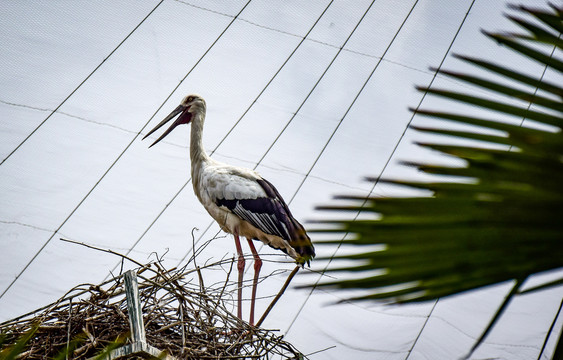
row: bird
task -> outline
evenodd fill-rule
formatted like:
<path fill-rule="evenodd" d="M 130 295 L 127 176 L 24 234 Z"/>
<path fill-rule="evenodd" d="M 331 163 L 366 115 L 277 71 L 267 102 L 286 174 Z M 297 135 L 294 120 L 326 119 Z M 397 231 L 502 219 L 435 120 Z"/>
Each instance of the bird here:
<path fill-rule="evenodd" d="M 254 259 L 254 272 L 249 321 L 250 325 L 254 325 L 254 311 L 258 278 L 262 263 L 253 241 L 258 240 L 271 247 L 282 251 L 294 259 L 296 263 L 302 267 L 315 257 L 315 249 L 304 227 L 292 215 L 288 206 L 274 185 L 253 170 L 229 165 L 212 159 L 205 151 L 202 140 L 204 123 L 206 116 L 206 102 L 199 94 L 192 94 L 184 97 L 179 106 L 143 137 L 143 141 L 171 120 L 176 119 L 168 129 L 148 147 L 154 146 L 181 124 L 191 124 L 190 144 L 191 176 L 194 192 L 199 201 L 214 220 L 218 223 L 222 230 L 233 235 L 238 256 L 237 267 L 238 272 L 237 317 L 242 320 L 242 285 L 245 262 L 240 237 L 246 238 Z"/>

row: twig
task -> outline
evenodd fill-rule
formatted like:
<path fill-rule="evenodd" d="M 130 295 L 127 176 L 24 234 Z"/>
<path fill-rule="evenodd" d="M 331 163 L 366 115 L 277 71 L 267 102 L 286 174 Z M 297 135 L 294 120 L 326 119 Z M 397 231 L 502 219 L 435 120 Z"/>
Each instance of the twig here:
<path fill-rule="evenodd" d="M 191 232 L 192 242 L 192 251 L 193 253 L 192 258 L 194 263 L 194 267 L 197 268 L 196 257 L 195 240 L 194 230 L 195 231 L 199 231 L 199 229 L 195 227 L 193 227 Z"/>
<path fill-rule="evenodd" d="M 270 304 L 258 322 L 257 321 L 256 327 L 260 327 L 263 322 L 269 313 L 288 287 L 292 279 L 296 274 L 300 268 L 301 267 L 300 265 L 296 265 L 296 266 L 290 274 L 283 286 L 276 296 Z"/>
<path fill-rule="evenodd" d="M 326 351 L 330 350 L 331 349 L 336 348 L 336 345 L 332 345 L 332 346 L 327 347 L 320 350 L 314 351 L 303 356 L 307 357 L 316 354 Z"/>
<path fill-rule="evenodd" d="M 70 342 L 71 329 L 72 313 L 72 299 L 73 298 L 69 299 L 69 312 L 67 330 L 67 335 L 66 350 L 66 354 L 65 359 L 68 360 L 68 353 Z"/>
<path fill-rule="evenodd" d="M 126 259 L 132 262 L 140 267 L 146 266 L 142 264 L 131 258 L 127 256 L 114 251 L 110 249 L 104 249 L 91 245 L 85 243 L 67 239 L 61 238 L 59 239 L 62 241 L 67 242 L 79 245 L 85 246 L 85 247 L 104 252 L 119 256 L 124 259 Z"/>

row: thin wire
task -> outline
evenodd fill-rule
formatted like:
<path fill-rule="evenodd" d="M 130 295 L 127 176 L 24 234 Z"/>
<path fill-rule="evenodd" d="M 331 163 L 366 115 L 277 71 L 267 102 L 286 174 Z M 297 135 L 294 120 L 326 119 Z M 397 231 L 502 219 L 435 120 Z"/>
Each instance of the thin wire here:
<path fill-rule="evenodd" d="M 416 0 L 414 4 L 401 25 L 389 43 L 387 47 L 384 52 L 375 65 L 371 72 L 366 79 L 358 92 L 344 114 L 339 121 L 337 125 L 323 147 L 308 171 L 299 185 L 296 191 L 290 200 L 291 203 L 295 197 L 298 193 L 301 188 L 320 159 L 328 146 L 341 125 L 344 120 L 354 105 L 369 82 L 395 40 L 406 21 L 408 19 L 414 8 L 418 2 L 418 0 Z M 369 11 L 369 7 L 366 12 Z"/>
<path fill-rule="evenodd" d="M 120 46 L 133 34 L 158 7 L 162 4 L 163 0 L 161 0 L 135 27 L 118 45 L 82 82 L 36 127 L 0 164 L 1 165 L 25 143 L 63 104 L 100 68 L 110 56 L 115 53 Z M 49 243 L 57 233 L 72 216 L 81 205 L 97 186 L 100 182 L 123 154 L 122 152 L 116 160 L 88 192 L 85 196 L 57 228 L 53 233 L 39 249 L 3 291 L 0 295 L 0 300 L 7 292 L 28 268 L 31 264 Z M 131 145 L 132 141 L 126 148 L 126 149 Z"/>
<path fill-rule="evenodd" d="M 416 113 L 422 104 L 424 99 L 427 94 L 427 91 L 425 91 L 420 101 L 412 115 L 411 118 L 393 151 L 390 157 L 387 161 L 384 167 L 373 186 L 370 192 L 370 196 L 372 194 L 383 173 L 385 169 L 389 163 L 391 158 L 395 152 L 399 144 L 402 140 L 406 132 L 413 120 Z M 439 71 L 442 67 L 448 54 L 449 54 L 451 49 L 467 18 L 475 1 L 473 0 L 466 13 L 449 47 L 440 64 L 436 70 L 434 75 L 428 87 L 429 88 L 431 87 Z M 425 329 L 427 324 L 435 309 L 440 299 L 436 299 L 428 315 L 426 320 L 422 326 L 418 335 L 417 336 L 408 352 L 408 354 L 405 360 L 409 358 L 420 337 Z"/>
<path fill-rule="evenodd" d="M 428 323 L 439 301 L 439 299 L 437 299 L 434 303 L 425 320 L 419 331 L 410 348 L 407 353 L 407 355 L 405 359 L 406 360 L 409 358 L 412 353 L 412 351 L 420 338 Z M 449 323 L 447 323 L 451 326 L 461 331 L 460 329 L 453 325 Z"/>
<path fill-rule="evenodd" d="M 536 86 L 535 90 L 532 97 L 528 103 L 527 110 L 526 108 L 526 113 L 527 114 L 531 107 L 534 102 L 535 97 L 539 90 L 539 86 Z M 548 68 L 548 65 L 546 64 L 538 81 L 538 84 L 542 82 L 544 78 Z M 519 127 L 523 127 L 526 119 L 526 115 L 525 115 L 524 114 L 521 121 Z M 552 58 L 556 49 L 558 48 L 554 45 L 551 53 L 549 57 Z M 512 151 L 514 145 L 510 145 L 508 151 Z M 559 38 L 560 40 L 563 34 L 559 34 Z"/>
<path fill-rule="evenodd" d="M 322 275 L 326 271 L 332 260 L 338 251 L 344 240 L 348 234 L 345 234 L 322 272 L 320 277 L 317 280 L 289 326 L 286 333 L 288 333 L 308 301 L 310 297 L 316 288 L 316 285 L 320 282 Z M 368 195 L 368 196 L 372 194 L 382 175 L 395 153 L 399 145 L 402 141 L 406 132 L 413 120 L 415 113 L 413 113 L 403 132 L 398 140 L 379 175 L 376 179 Z M 460 31 L 463 26 L 472 7 L 475 1 L 473 0 L 467 11 L 442 60 L 435 72 L 430 82 L 428 88 L 432 85 L 436 77 L 439 70 L 442 66 L 454 43 Z M 404 20 L 393 39 L 394 40 L 404 25 L 417 4 L 419 0 L 417 0 Z M 425 91 L 416 109 L 418 109 L 422 103 L 427 93 Z M 360 211 L 355 215 L 354 220 L 358 218 Z M 431 311 L 428 316 L 429 318 L 433 312 Z M 412 346 L 416 345 L 416 339 Z M 392 43 L 391 42 L 388 48 L 388 50 Z"/>
<path fill-rule="evenodd" d="M 254 167 L 255 170 L 261 163 L 291 123 L 317 87 L 342 51 L 345 46 L 348 42 L 356 30 L 362 22 L 366 15 L 374 4 L 375 0 L 373 0 L 368 7 L 348 36 L 324 71 L 309 92 L 305 98 L 294 113 L 290 119 L 274 140 L 266 151 L 262 156 Z"/>
<path fill-rule="evenodd" d="M 233 19 L 198 60 L 184 77 L 168 96 L 140 130 L 127 145 L 104 173 L 58 227 L 49 238 L 34 255 L 19 273 L 15 277 L 5 290 L 0 295 L 1 299 L 27 269 L 31 264 L 61 229 L 90 195 L 95 190 L 99 184 L 116 164 L 136 140 L 140 135 L 144 128 L 148 126 L 148 125 L 181 84 L 200 62 L 203 58 L 218 41 L 236 19 L 238 15 L 233 18 Z M 241 13 L 252 0 L 248 0 L 244 7 L 240 10 L 239 14 Z M 147 17 L 143 19 L 141 23 L 145 21 L 148 16 L 153 13 L 156 8 L 156 6 Z M 135 29 L 139 27 L 139 23 Z M 127 255 L 131 252 L 129 251 Z"/>
<path fill-rule="evenodd" d="M 358 93 L 350 106 L 347 110 L 340 122 L 338 126 L 340 126 L 340 124 L 344 119 L 366 85 L 392 45 L 403 27 L 406 23 L 412 13 L 418 2 L 418 0 L 416 0 L 409 12 L 403 21 L 388 45 L 380 59 L 376 64 L 373 70 L 370 74 L 362 87 Z M 291 322 L 287 329 L 286 333 L 289 333 L 290 330 L 312 294 L 316 287 L 332 260 L 336 253 L 340 247 L 340 243 L 323 271 L 321 271 L 321 274 L 314 286 L 308 294 L 305 300 Z M 319 158 L 317 158 L 308 173 L 309 174 L 317 162 Z M 300 190 L 305 180 L 299 185 L 298 191 Z M 297 195 L 297 191 L 293 196 L 291 200 Z M 347 236 L 347 232 L 343 237 L 343 239 Z M 324 147 L 328 146 L 328 142 Z"/>
<path fill-rule="evenodd" d="M 301 39 L 301 40 L 286 59 L 284 62 L 259 93 L 252 102 L 231 128 L 225 135 L 213 150 L 210 154 L 213 154 L 227 138 L 232 132 L 235 128 L 246 115 L 271 84 L 285 66 L 308 37 L 312 31 L 321 19 L 332 4 L 335 0 L 331 0 L 317 19 L 313 24 L 305 35 Z"/>
<path fill-rule="evenodd" d="M 543 354 L 549 339 L 551 335 L 557 320 L 560 314 L 563 307 L 563 300 L 562 300 L 556 313 L 551 325 L 547 332 L 546 337 L 543 344 L 537 359 L 540 360 Z M 546 65 L 543 71 L 539 81 L 540 83 L 544 77 L 548 67 L 548 65 Z M 550 58 L 553 57 L 555 51 L 557 47 L 555 45 L 550 55 Z M 534 94 L 534 96 L 537 94 L 539 87 L 536 87 Z M 525 119 L 524 117 L 520 125 L 523 126 Z M 531 106 L 532 102 L 531 100 L 528 108 L 529 110 Z M 561 338 L 563 330 L 560 330 L 560 336 Z M 561 33 L 558 38 L 561 39 Z"/>
<path fill-rule="evenodd" d="M 39 128 L 54 114 L 63 106 L 70 97 L 74 95 L 83 84 L 112 56 L 129 38 L 145 21 L 163 2 L 165 0 L 161 0 L 135 27 L 99 64 L 95 67 L 87 77 L 83 79 L 75 89 L 53 110 L 50 113 L 33 131 L 25 137 L 23 141 L 12 150 L 0 163 L 0 166 L 17 151 L 32 136 L 36 133 Z M 0 299 L 2 297 L 3 293 L 0 295 Z"/>
<path fill-rule="evenodd" d="M 543 354 L 547 357 L 547 354 L 544 354 L 545 349 L 551 336 L 556 323 L 559 316 L 563 307 L 563 298 L 562 300 L 557 311 L 553 320 L 546 334 L 546 338 L 545 338 L 542 346 L 537 359 L 540 360 Z M 563 336 L 561 329 L 560 332 L 559 337 Z"/>

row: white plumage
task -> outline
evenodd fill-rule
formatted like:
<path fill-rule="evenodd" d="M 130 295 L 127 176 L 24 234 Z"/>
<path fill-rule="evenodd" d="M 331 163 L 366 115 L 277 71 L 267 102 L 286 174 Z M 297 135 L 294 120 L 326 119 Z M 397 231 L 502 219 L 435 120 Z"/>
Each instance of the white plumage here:
<path fill-rule="evenodd" d="M 287 205 L 274 186 L 253 170 L 236 167 L 213 160 L 205 152 L 202 141 L 202 134 L 206 111 L 206 103 L 200 95 L 187 95 L 177 108 L 144 137 L 146 138 L 169 121 L 178 116 L 174 122 L 151 146 L 155 145 L 173 130 L 177 125 L 191 123 L 190 157 L 192 181 L 195 193 L 201 203 L 223 230 L 234 235 L 238 256 L 239 283 L 238 296 L 238 315 L 241 319 L 241 302 L 242 280 L 245 262 L 240 243 L 239 236 L 246 236 L 255 261 L 255 269 L 250 316 L 250 324 L 254 323 L 254 307 L 256 288 L 261 262 L 252 240 L 257 239 L 274 248 L 282 250 L 302 265 L 314 257 L 315 253 L 312 244 L 303 227 L 292 215 Z"/>

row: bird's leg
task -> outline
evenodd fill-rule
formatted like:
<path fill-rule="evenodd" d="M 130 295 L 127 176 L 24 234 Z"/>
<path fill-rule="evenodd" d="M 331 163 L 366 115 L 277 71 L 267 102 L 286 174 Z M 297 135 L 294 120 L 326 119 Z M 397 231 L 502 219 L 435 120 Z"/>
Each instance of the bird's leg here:
<path fill-rule="evenodd" d="M 245 261 L 240 241 L 237 232 L 234 232 L 234 236 L 238 257 L 237 270 L 238 268 L 238 287 L 237 310 L 237 314 L 238 318 L 242 320 L 242 285 L 245 266 Z"/>
<path fill-rule="evenodd" d="M 249 321 L 252 326 L 254 325 L 254 312 L 256 295 L 257 285 L 260 270 L 262 265 L 262 261 L 259 256 L 256 250 L 252 240 L 247 238 L 254 260 L 254 269 L 255 271 L 253 281 L 252 294 L 251 298 L 250 319 Z"/>

